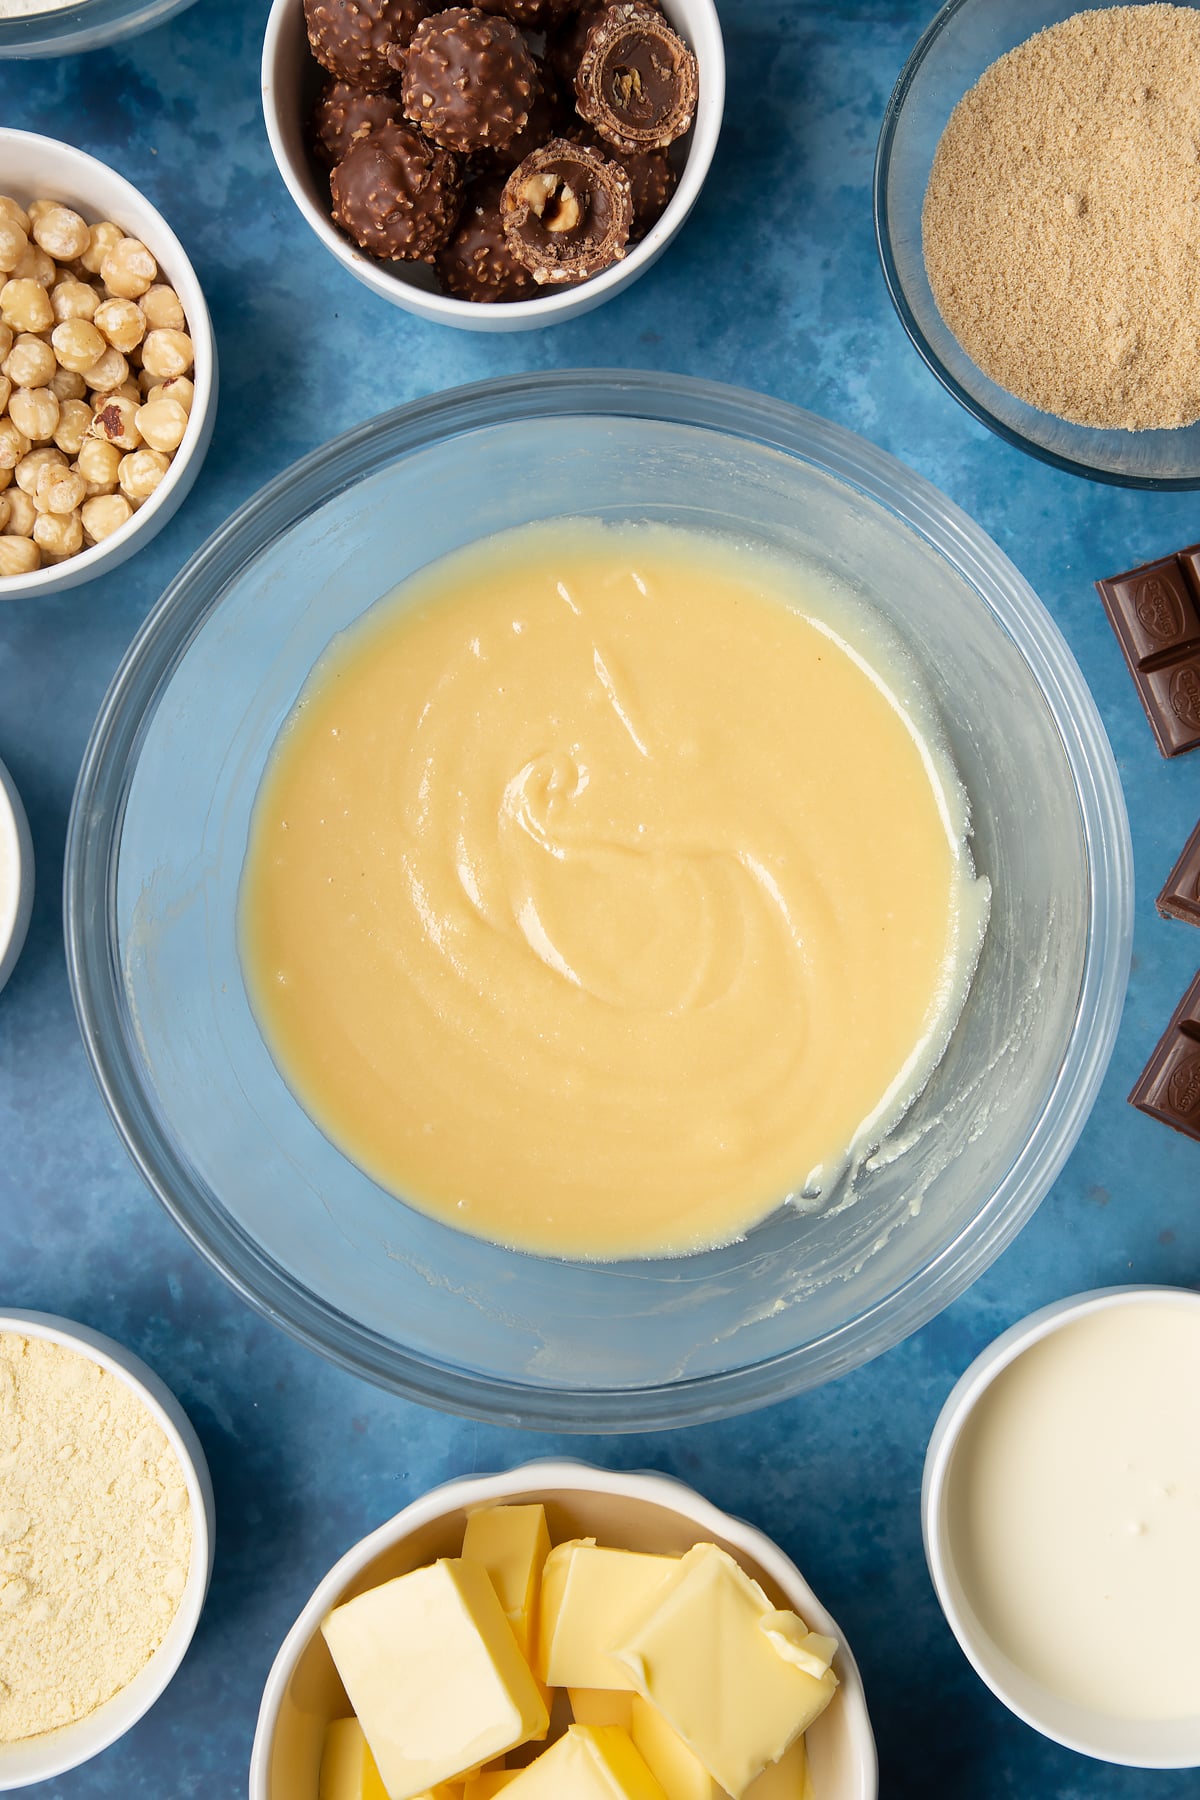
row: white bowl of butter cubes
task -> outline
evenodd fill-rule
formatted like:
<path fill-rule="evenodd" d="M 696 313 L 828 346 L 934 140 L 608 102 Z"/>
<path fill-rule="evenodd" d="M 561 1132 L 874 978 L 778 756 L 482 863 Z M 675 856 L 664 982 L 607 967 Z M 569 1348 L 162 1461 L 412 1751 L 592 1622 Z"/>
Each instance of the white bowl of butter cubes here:
<path fill-rule="evenodd" d="M 124 562 L 165 524 L 190 490 L 212 437 L 217 389 L 215 342 L 201 286 L 182 247 L 164 219 L 141 193 L 108 166 L 67 143 L 3 127 L 0 131 L 0 600 L 40 595 L 75 586 Z"/>
<path fill-rule="evenodd" d="M 279 1650 L 264 1691 L 251 1761 L 250 1800 L 573 1800 L 876 1800 L 878 1763 L 858 1669 L 836 1626 L 793 1564 L 769 1539 L 668 1476 L 605 1471 L 571 1461 L 542 1461 L 501 1474 L 454 1481 L 423 1496 L 350 1550 L 319 1585 Z"/>

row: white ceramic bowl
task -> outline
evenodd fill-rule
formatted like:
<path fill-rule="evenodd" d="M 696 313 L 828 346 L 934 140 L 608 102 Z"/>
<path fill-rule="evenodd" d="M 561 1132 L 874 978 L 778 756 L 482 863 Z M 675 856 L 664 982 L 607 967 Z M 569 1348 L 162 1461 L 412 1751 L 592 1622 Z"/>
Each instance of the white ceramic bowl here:
<path fill-rule="evenodd" d="M 967 1369 L 949 1395 L 935 1425 L 927 1451 L 922 1486 L 922 1523 L 926 1558 L 941 1607 L 965 1655 L 988 1687 L 1013 1713 L 1042 1734 L 1068 1748 L 1103 1761 L 1143 1768 L 1188 1768 L 1200 1765 L 1200 1716 L 1159 1721 L 1120 1720 L 1061 1698 L 1012 1662 L 994 1642 L 973 1611 L 955 1563 L 949 1520 L 955 1449 L 978 1402 L 993 1381 L 1020 1356 L 1049 1335 L 1101 1310 L 1140 1303 L 1159 1295 L 1200 1309 L 1200 1292 L 1160 1286 L 1132 1285 L 1090 1291 L 1041 1308 L 1002 1333 Z"/>
<path fill-rule="evenodd" d="M 300 212 L 321 243 L 358 280 L 391 303 L 436 322 L 479 331 L 512 331 L 541 327 L 585 313 L 628 286 L 651 266 L 683 225 L 698 196 L 711 163 L 721 125 L 725 85 L 724 46 L 714 0 L 663 0 L 663 12 L 696 53 L 699 71 L 698 106 L 678 187 L 660 220 L 626 257 L 579 287 L 509 304 L 481 304 L 441 295 L 436 288 L 432 271 L 423 264 L 382 263 L 361 251 L 335 227 L 330 217 L 327 179 L 306 144 L 308 118 L 325 74 L 312 57 L 307 41 L 302 0 L 273 0 L 265 35 L 262 65 L 262 102 L 270 144 L 279 170 Z"/>
<path fill-rule="evenodd" d="M 714 1541 L 728 1550 L 777 1602 L 798 1611 L 810 1627 L 840 1640 L 834 1666 L 841 1684 L 833 1701 L 807 1735 L 815 1790 L 822 1800 L 876 1800 L 877 1755 L 857 1666 L 837 1627 L 791 1561 L 764 1534 L 714 1507 L 686 1485 L 663 1475 L 609 1471 L 568 1460 L 544 1460 L 495 1475 L 456 1480 L 432 1490 L 354 1546 L 324 1577 L 285 1639 L 266 1681 L 251 1758 L 249 1800 L 317 1800 L 320 1747 L 328 1720 L 345 1712 L 344 1693 L 318 1627 L 323 1616 L 341 1600 L 443 1555 L 458 1555 L 467 1513 L 487 1505 L 540 1501 L 546 1505 L 552 1540 L 592 1534 L 603 1544 L 678 1554 L 699 1541 Z"/>
<path fill-rule="evenodd" d="M 66 590 L 116 568 L 150 540 L 174 514 L 195 480 L 211 440 L 217 405 L 217 370 L 215 340 L 202 289 L 183 248 L 164 218 L 135 187 L 100 161 L 62 141 L 29 133 L 0 127 L 0 191 L 23 203 L 36 198 L 58 199 L 78 211 L 91 223 L 108 218 L 147 244 L 157 260 L 163 279 L 175 287 L 184 308 L 195 351 L 195 398 L 187 431 L 160 486 L 125 525 L 105 540 L 60 563 L 26 575 L 0 577 L 0 601 Z"/>
<path fill-rule="evenodd" d="M 94 1757 L 128 1731 L 154 1704 L 175 1674 L 192 1639 L 206 1596 L 213 1563 L 215 1512 L 211 1480 L 201 1444 L 180 1403 L 154 1372 L 122 1345 L 87 1327 L 52 1314 L 20 1310 L 0 1312 L 0 1332 L 50 1340 L 107 1368 L 135 1394 L 165 1434 L 186 1477 L 193 1534 L 191 1562 L 184 1592 L 162 1643 L 132 1681 L 87 1717 L 36 1738 L 0 1746 L 0 1791 L 9 1791 L 52 1779 Z"/>
<path fill-rule="evenodd" d="M 34 887 L 34 863 L 32 842 L 25 812 L 14 783 L 4 764 L 0 761 L 0 990 L 4 987 L 14 969 L 24 943 L 31 913 Z"/>

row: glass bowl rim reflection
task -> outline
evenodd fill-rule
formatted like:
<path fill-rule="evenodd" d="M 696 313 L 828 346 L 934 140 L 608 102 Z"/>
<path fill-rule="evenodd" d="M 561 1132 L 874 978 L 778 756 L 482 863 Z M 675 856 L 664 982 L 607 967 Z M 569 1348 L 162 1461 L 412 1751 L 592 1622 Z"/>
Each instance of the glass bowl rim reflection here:
<path fill-rule="evenodd" d="M 919 38 L 902 67 L 885 108 L 878 141 L 873 176 L 873 203 L 876 244 L 886 288 L 903 328 L 926 366 L 951 396 L 978 421 L 1009 444 L 1063 472 L 1110 485 L 1134 489 L 1160 491 L 1192 491 L 1200 487 L 1200 465 L 1191 476 L 1156 476 L 1105 468 L 1078 457 L 1063 455 L 1004 422 L 980 399 L 961 384 L 940 357 L 919 322 L 907 295 L 895 254 L 888 194 L 896 136 L 916 79 L 948 27 L 966 9 L 996 4 L 996 0 L 947 0 Z M 1067 8 L 1070 13 L 1084 11 L 1101 0 L 1081 0 Z M 1073 430 L 1086 431 L 1086 427 L 1059 420 Z M 1162 433 L 1129 433 L 1130 438 Z M 1183 0 L 1186 5 L 1200 5 L 1200 0 Z"/>
<path fill-rule="evenodd" d="M 426 397 L 368 421 L 306 456 L 240 508 L 187 563 L 142 624 L 113 680 L 85 751 L 68 827 L 64 881 L 66 948 L 71 989 L 89 1062 L 118 1131 L 146 1182 L 192 1243 L 251 1306 L 345 1369 L 443 1410 L 535 1427 L 592 1432 L 666 1427 L 741 1412 L 832 1378 L 899 1342 L 962 1292 L 1005 1247 L 1039 1204 L 1083 1127 L 1111 1052 L 1123 999 L 1132 932 L 1132 870 L 1128 827 L 1115 763 L 1094 702 L 1060 632 L 1023 577 L 977 525 L 923 479 L 851 431 L 759 394 L 685 377 L 648 372 L 585 370 L 505 377 Z M 1071 1034 L 1029 1139 L 965 1228 L 879 1302 L 850 1316 L 822 1336 L 766 1359 L 699 1376 L 631 1387 L 544 1386 L 497 1377 L 418 1354 L 355 1321 L 291 1277 L 242 1230 L 179 1155 L 127 1037 L 116 906 L 116 867 L 125 805 L 147 724 L 182 655 L 245 566 L 311 511 L 404 456 L 475 430 L 557 416 L 676 423 L 785 453 L 864 496 L 947 560 L 1021 653 L 1053 716 L 1074 785 L 1086 855 L 1090 924 Z"/>
<path fill-rule="evenodd" d="M 0 20 L 0 59 L 19 59 L 84 53 L 145 32 L 168 21 L 194 4 L 194 0 L 85 0 L 76 0 L 74 4 Z"/>

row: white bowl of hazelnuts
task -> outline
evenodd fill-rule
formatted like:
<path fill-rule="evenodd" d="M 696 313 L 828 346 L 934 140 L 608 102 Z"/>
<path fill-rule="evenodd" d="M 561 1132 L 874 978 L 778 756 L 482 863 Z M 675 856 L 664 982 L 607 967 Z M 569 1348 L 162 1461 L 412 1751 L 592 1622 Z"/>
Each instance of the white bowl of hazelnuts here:
<path fill-rule="evenodd" d="M 271 148 L 291 196 L 318 239 L 356 279 L 395 305 L 432 320 L 470 330 L 503 331 L 541 327 L 589 310 L 629 285 L 655 261 L 683 225 L 699 194 L 716 148 L 724 102 L 724 46 L 714 0 L 482 0 L 456 6 L 441 0 L 273 0 L 264 43 L 261 93 Z"/>
<path fill-rule="evenodd" d="M 142 194 L 106 165 L 64 142 L 20 131 L 0 130 L 0 601 L 71 588 L 125 561 L 166 523 L 191 487 L 211 439 L 216 407 L 217 374 L 213 332 L 199 282 L 176 236 Z"/>

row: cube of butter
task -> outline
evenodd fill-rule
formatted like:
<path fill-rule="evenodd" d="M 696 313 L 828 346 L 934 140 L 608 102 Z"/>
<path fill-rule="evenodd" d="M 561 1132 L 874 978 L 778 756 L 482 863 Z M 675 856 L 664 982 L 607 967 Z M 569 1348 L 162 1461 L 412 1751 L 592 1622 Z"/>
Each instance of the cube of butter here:
<path fill-rule="evenodd" d="M 567 1690 L 573 1718 L 577 1724 L 592 1726 L 618 1725 L 627 1731 L 631 1730 L 633 1704 L 635 1696 L 631 1690 L 584 1689 L 573 1687 Z"/>
<path fill-rule="evenodd" d="M 543 1567 L 537 1640 L 537 1671 L 543 1682 L 556 1687 L 630 1690 L 635 1685 L 628 1670 L 610 1656 L 631 1620 L 641 1617 L 659 1591 L 681 1566 L 678 1558 L 596 1546 L 592 1539 L 566 1541 L 552 1549 Z"/>
<path fill-rule="evenodd" d="M 505 1792 L 505 1800 L 666 1800 L 663 1791 L 625 1731 L 618 1727 L 591 1727 L 570 1725 L 566 1733 L 523 1770 Z"/>
<path fill-rule="evenodd" d="M 325 1731 L 319 1775 L 319 1800 L 387 1800 L 386 1791 L 358 1720 L 352 1717 L 330 1721 Z"/>
<path fill-rule="evenodd" d="M 463 1800 L 491 1800 L 520 1775 L 521 1770 L 485 1770 L 467 1780 L 463 1792 Z"/>
<path fill-rule="evenodd" d="M 782 1654 L 776 1640 L 784 1638 L 780 1616 L 764 1593 L 726 1552 L 711 1544 L 699 1544 L 676 1564 L 674 1575 L 614 1649 L 615 1659 L 626 1669 L 636 1690 L 661 1712 L 715 1780 L 738 1800 L 769 1763 L 776 1762 L 828 1704 L 838 1683 L 830 1667 L 819 1679 Z M 806 1641 L 806 1630 L 797 1620 L 794 1638 Z"/>
<path fill-rule="evenodd" d="M 694 1753 L 657 1709 L 640 1695 L 634 1694 L 631 1707 L 631 1738 L 663 1789 L 668 1800 L 722 1800 L 722 1790 Z"/>
<path fill-rule="evenodd" d="M 544 1508 L 539 1504 L 488 1507 L 468 1516 L 461 1554 L 464 1559 L 480 1563 L 487 1570 L 523 1654 L 529 1661 L 543 1566 L 551 1548 Z"/>
<path fill-rule="evenodd" d="M 326 1729 L 319 1775 L 318 1800 L 389 1800 L 358 1719 L 353 1717 L 330 1721 Z M 415 1800 L 462 1800 L 463 1790 L 458 1784 L 440 1784 L 435 1788 L 426 1790 Z"/>
<path fill-rule="evenodd" d="M 468 1772 L 530 1738 L 546 1735 L 548 1712 L 485 1569 L 461 1559 L 443 1559 L 375 1587 L 336 1607 L 322 1622 L 322 1632 L 391 1800 L 414 1800 L 426 1790 Z"/>
<path fill-rule="evenodd" d="M 805 1739 L 803 1735 L 795 1741 L 778 1761 L 767 1766 L 746 1791 L 744 1800 L 814 1800 Z"/>

